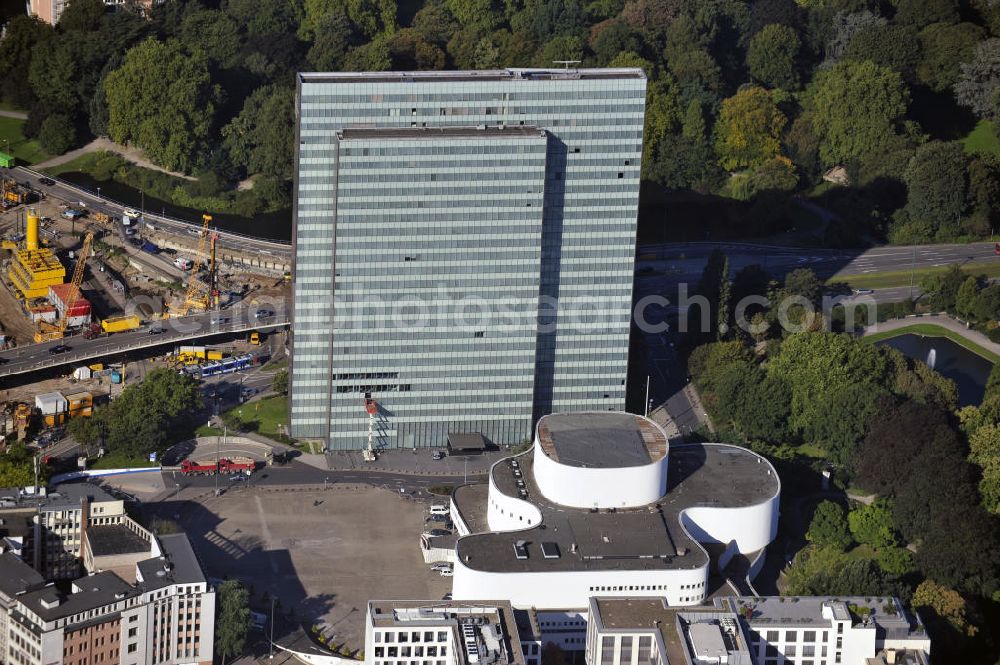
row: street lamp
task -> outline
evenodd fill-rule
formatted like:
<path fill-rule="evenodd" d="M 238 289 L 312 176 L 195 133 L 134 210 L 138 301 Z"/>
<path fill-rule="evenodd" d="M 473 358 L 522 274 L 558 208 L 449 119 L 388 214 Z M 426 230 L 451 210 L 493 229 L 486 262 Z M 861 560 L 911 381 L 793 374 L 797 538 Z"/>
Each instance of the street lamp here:
<path fill-rule="evenodd" d="M 271 602 L 271 615 L 270 638 L 270 645 L 269 647 L 270 651 L 269 660 L 273 660 L 274 653 L 273 651 L 274 641 L 273 643 L 274 621 L 274 607 L 276 598 L 272 595 Z"/>
<path fill-rule="evenodd" d="M 100 202 L 101 197 L 100 193 L 101 189 L 100 185 L 96 187 L 97 193 L 97 197 Z"/>

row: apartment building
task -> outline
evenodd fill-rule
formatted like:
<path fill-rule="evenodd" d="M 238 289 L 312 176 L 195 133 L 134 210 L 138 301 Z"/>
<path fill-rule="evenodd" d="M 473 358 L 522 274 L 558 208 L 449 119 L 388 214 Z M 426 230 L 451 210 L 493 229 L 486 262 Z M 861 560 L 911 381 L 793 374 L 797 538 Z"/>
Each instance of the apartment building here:
<path fill-rule="evenodd" d="M 54 662 L 69 665 L 171 665 L 190 664 L 209 665 L 213 658 L 215 594 L 210 590 L 188 540 L 182 533 L 150 538 L 148 552 L 135 566 L 133 584 L 111 571 L 97 571 L 73 581 L 67 590 L 46 581 L 12 553 L 5 553 L 0 559 L 0 661 L 12 665 L 49 665 Z"/>
<path fill-rule="evenodd" d="M 33 15 L 46 22 L 55 25 L 59 20 L 70 0 L 26 0 L 26 10 L 29 15 Z M 128 6 L 134 7 L 147 14 L 155 4 L 162 4 L 166 0 L 103 0 L 107 7 L 116 9 Z"/>

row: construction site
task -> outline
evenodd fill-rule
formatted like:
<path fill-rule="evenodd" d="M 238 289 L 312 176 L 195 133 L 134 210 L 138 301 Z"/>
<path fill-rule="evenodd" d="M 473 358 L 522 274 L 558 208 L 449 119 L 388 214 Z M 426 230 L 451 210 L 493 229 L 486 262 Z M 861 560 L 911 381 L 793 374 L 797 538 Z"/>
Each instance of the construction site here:
<path fill-rule="evenodd" d="M 280 274 L 253 274 L 245 265 L 233 266 L 220 261 L 218 236 L 211 230 L 211 216 L 205 215 L 197 235 L 167 234 L 143 223 L 141 214 L 127 208 L 121 217 L 88 208 L 83 202 L 59 201 L 12 179 L 0 179 L 0 247 L 0 348 L 7 349 L 56 340 L 113 336 L 142 329 L 154 335 L 172 319 L 208 311 L 222 312 L 241 303 L 253 304 L 257 298 L 287 297 L 288 285 Z M 92 415 L 94 407 L 113 399 L 128 381 L 141 380 L 146 371 L 165 366 L 201 379 L 247 370 L 265 363 L 270 356 L 263 331 L 251 331 L 245 334 L 216 337 L 214 346 L 177 346 L 104 358 L 33 375 L 28 382 L 5 382 L 0 393 L 0 441 L 26 440 L 43 452 L 51 441 L 58 440 L 68 419 Z"/>
<path fill-rule="evenodd" d="M 0 290 L 0 349 L 79 334 L 89 338 L 136 330 L 159 321 L 198 312 L 223 310 L 256 297 L 284 297 L 289 293 L 286 279 L 269 274 L 255 274 L 244 265 L 235 266 L 220 262 L 218 237 L 211 229 L 211 216 L 204 215 L 198 236 L 169 234 L 143 222 L 141 213 L 127 210 L 121 218 L 88 209 L 85 205 L 53 200 L 21 183 L 8 179 L 0 180 L 0 199 L 5 205 L 0 217 L 3 286 Z"/>

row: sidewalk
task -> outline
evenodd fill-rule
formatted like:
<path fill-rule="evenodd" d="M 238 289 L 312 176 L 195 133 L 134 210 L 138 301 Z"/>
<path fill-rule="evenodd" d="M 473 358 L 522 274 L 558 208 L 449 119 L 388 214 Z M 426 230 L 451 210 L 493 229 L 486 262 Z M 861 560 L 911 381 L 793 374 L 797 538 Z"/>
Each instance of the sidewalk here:
<path fill-rule="evenodd" d="M 652 420 L 663 427 L 669 440 L 682 439 L 693 431 L 706 427 L 712 432 L 714 428 L 708 416 L 693 385 L 689 382 L 684 388 L 673 395 L 665 402 L 651 412 L 649 416 Z"/>
<path fill-rule="evenodd" d="M 342 471 L 359 470 L 411 475 L 454 476 L 460 478 L 483 474 L 498 460 L 511 454 L 509 450 L 489 451 L 481 454 L 448 456 L 441 460 L 434 460 L 432 456 L 435 449 L 421 448 L 414 451 L 410 449 L 392 449 L 380 453 L 376 462 L 364 462 L 361 451 L 335 451 L 326 453 L 326 469 Z"/>
<path fill-rule="evenodd" d="M 953 332 L 995 354 L 1000 355 L 1000 344 L 993 342 L 985 335 L 946 315 L 927 315 L 925 316 L 913 316 L 900 319 L 895 319 L 873 325 L 865 328 L 862 336 L 866 336 L 900 329 L 919 324 L 931 324 L 939 326 Z"/>

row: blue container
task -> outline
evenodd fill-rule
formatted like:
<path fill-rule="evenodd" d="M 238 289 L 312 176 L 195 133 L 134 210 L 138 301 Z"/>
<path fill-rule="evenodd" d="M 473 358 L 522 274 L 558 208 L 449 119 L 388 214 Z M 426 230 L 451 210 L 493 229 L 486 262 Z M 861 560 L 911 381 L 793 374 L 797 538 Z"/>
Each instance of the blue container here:
<path fill-rule="evenodd" d="M 117 370 L 113 370 L 111 374 L 111 380 L 113 384 L 120 384 L 122 381 L 122 377 L 121 373 Z"/>

